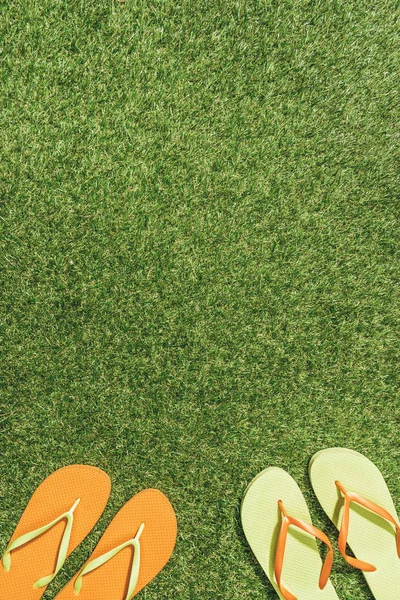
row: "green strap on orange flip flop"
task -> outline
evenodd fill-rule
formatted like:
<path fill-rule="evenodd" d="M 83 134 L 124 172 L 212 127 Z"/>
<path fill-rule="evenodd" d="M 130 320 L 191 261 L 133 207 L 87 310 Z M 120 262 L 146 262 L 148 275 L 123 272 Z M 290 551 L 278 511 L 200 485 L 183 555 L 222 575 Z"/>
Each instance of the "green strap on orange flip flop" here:
<path fill-rule="evenodd" d="M 18 524 L 10 541 L 4 551 L 0 567 L 0 600 L 40 600 L 48 585 L 60 571 L 70 553 L 79 545 L 92 529 L 102 514 L 109 497 L 111 485 L 110 480 L 106 473 L 95 467 L 84 465 L 71 465 L 57 470 L 41 483 L 32 496 Z"/>
<path fill-rule="evenodd" d="M 79 574 L 74 583 L 74 589 L 77 596 L 82 589 L 83 577 L 106 563 L 116 556 L 120 552 L 126 548 L 132 547 L 134 552 L 132 563 L 130 570 L 128 590 L 124 600 L 130 600 L 133 596 L 138 580 L 140 569 L 140 537 L 143 531 L 145 525 L 142 522 L 135 537 L 121 544 L 117 547 L 94 559 L 88 562 Z"/>
<path fill-rule="evenodd" d="M 55 577 L 64 565 L 68 552 L 73 522 L 73 514 L 80 501 L 79 497 L 73 505 L 70 510 L 64 513 L 50 523 L 29 533 L 24 534 L 9 544 L 2 558 L 2 563 L 6 572 L 9 572 L 11 568 L 11 553 L 21 547 L 41 536 L 60 522 L 66 520 L 66 526 L 62 538 L 57 558 L 57 562 L 55 570 L 52 574 L 42 578 L 35 582 L 33 588 L 39 588 L 46 587 Z"/>
<path fill-rule="evenodd" d="M 140 492 L 123 506 L 108 526 L 92 555 L 84 566 L 57 596 L 56 600 L 124 600 L 130 600 L 155 577 L 170 559 L 177 538 L 177 525 L 175 513 L 168 499 L 159 490 L 147 489 Z"/>

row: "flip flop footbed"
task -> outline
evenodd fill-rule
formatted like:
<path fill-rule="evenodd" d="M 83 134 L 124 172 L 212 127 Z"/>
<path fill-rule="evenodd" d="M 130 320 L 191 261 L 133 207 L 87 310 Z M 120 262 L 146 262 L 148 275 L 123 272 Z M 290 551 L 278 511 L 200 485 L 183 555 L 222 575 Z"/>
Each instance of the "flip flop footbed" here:
<path fill-rule="evenodd" d="M 260 473 L 247 488 L 242 504 L 241 517 L 244 531 L 250 546 L 281 600 L 283 599 L 276 582 L 274 572 L 275 556 L 282 523 L 281 513 L 277 502 L 281 500 L 288 514 L 304 522 L 311 524 L 311 517 L 304 497 L 297 484 L 287 472 L 279 468 L 271 467 Z M 307 533 L 295 527 L 289 527 L 285 550 L 282 574 L 282 583 L 299 600 L 339 600 L 330 580 L 323 590 L 319 589 L 319 579 L 322 565 L 322 561 L 315 538 Z"/>
<path fill-rule="evenodd" d="M 177 530 L 177 524 L 174 511 L 169 501 L 159 490 L 147 489 L 139 493 L 124 505 L 110 524 L 93 553 L 90 557 L 83 569 L 95 560 L 114 550 L 135 537 L 140 529 L 140 558 L 139 575 L 134 591 L 134 596 L 157 575 L 169 560 L 176 542 Z M 82 572 L 82 568 L 59 594 L 56 600 L 123 600 L 127 597 L 131 572 L 137 549 L 130 546 L 123 549 L 109 560 L 81 577 L 81 587 L 79 592 L 76 591 L 77 580 Z"/>
<path fill-rule="evenodd" d="M 42 528 L 72 509 L 75 504 L 71 521 L 72 525 L 67 552 L 67 556 L 79 545 L 95 525 L 104 510 L 109 497 L 111 486 L 109 476 L 98 468 L 84 465 L 71 465 L 57 470 L 41 483 L 30 500 L 18 524 L 7 548 L 23 536 Z M 63 518 L 50 529 L 24 544 L 3 555 L 3 563 L 0 567 L 0 600 L 40 600 L 47 586 L 33 588 L 35 583 L 55 572 L 61 546 L 68 524 L 67 519 Z M 8 572 L 3 565 L 8 563 Z"/>
<path fill-rule="evenodd" d="M 311 482 L 318 499 L 326 513 L 339 530 L 341 525 L 344 505 L 343 495 L 334 482 L 339 481 L 348 492 L 355 493 L 386 510 L 398 523 L 399 521 L 393 501 L 385 481 L 378 468 L 365 456 L 355 451 L 343 448 L 331 448 L 319 452 L 311 459 L 309 471 Z M 388 521 L 356 503 L 351 503 L 348 536 L 348 544 L 357 559 L 371 564 L 377 568 L 375 572 L 363 572 L 371 590 L 377 600 L 398 600 L 400 596 L 400 561 L 396 549 L 395 529 Z"/>

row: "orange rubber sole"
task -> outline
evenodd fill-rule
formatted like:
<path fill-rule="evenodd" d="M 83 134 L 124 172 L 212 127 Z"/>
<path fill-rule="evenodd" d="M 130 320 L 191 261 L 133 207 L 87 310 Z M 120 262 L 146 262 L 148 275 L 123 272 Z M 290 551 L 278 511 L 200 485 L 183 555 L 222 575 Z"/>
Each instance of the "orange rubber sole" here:
<path fill-rule="evenodd" d="M 57 470 L 39 485 L 28 504 L 19 522 L 11 539 L 13 541 L 23 535 L 29 533 L 50 523 L 69 510 L 79 497 L 80 502 L 75 511 L 68 552 L 69 555 L 84 539 L 92 529 L 102 514 L 109 498 L 111 485 L 108 475 L 98 468 L 84 465 L 71 465 Z M 8 573 L 0 563 L 0 600 L 40 600 L 46 588 L 34 588 L 34 583 L 41 578 L 54 573 L 61 541 L 65 530 L 66 524 L 64 519 L 42 535 L 11 552 L 11 567 Z"/>
<path fill-rule="evenodd" d="M 88 561 L 89 562 L 118 547 L 122 544 L 135 537 L 140 525 L 144 522 L 144 528 L 140 540 L 140 567 L 139 576 L 134 594 L 135 595 L 159 573 L 168 561 L 173 551 L 176 542 L 177 532 L 177 523 L 174 511 L 168 499 L 160 491 L 153 489 L 147 489 L 140 492 L 124 505 L 111 522 Z M 74 584 L 79 574 L 80 570 L 57 596 L 55 600 L 114 600 L 124 600 L 127 594 L 131 567 L 133 550 L 129 547 L 123 550 L 106 563 L 83 577 L 81 591 L 77 594 L 74 589 Z"/>

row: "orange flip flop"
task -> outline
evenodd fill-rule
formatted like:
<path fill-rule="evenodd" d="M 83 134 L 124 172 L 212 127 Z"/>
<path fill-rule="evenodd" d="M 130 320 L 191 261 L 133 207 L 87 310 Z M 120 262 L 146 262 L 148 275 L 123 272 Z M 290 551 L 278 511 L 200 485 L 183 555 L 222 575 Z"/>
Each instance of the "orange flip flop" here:
<path fill-rule="evenodd" d="M 159 573 L 168 561 L 174 549 L 177 533 L 177 524 L 174 510 L 165 495 L 154 489 L 146 489 L 136 495 L 122 507 L 108 527 L 89 560 L 57 596 L 55 600 L 130 600 Z"/>
<path fill-rule="evenodd" d="M 0 572 L 0 600 L 40 600 L 47 586 L 61 569 L 68 555 L 79 545 L 92 529 L 102 514 L 109 497 L 111 485 L 108 475 L 98 468 L 84 465 L 71 465 L 57 470 L 41 483 L 31 498 L 1 559 Z"/>

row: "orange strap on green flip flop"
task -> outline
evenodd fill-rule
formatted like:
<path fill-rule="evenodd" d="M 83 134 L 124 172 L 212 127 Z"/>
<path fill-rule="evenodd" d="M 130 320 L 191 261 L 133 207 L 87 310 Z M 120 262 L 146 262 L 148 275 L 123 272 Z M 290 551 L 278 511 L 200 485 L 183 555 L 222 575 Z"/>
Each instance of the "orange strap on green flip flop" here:
<path fill-rule="evenodd" d="M 175 545 L 177 533 L 177 524 L 174 511 L 168 499 L 159 490 L 147 489 L 139 493 L 126 503 L 113 519 L 90 558 L 83 567 L 59 594 L 55 600 L 130 600 L 159 573 L 168 561 Z"/>
<path fill-rule="evenodd" d="M 2 556 L 0 570 L 0 600 L 40 600 L 47 586 L 61 570 L 68 555 L 82 542 L 101 516 L 109 497 L 111 484 L 108 475 L 97 468 L 84 465 L 71 465 L 58 470 L 41 483 L 31 498 L 9 543 Z"/>
<path fill-rule="evenodd" d="M 326 535 L 320 530 L 314 526 L 299 519 L 289 516 L 286 511 L 282 501 L 278 500 L 278 505 L 283 518 L 275 555 L 274 569 L 276 582 L 281 593 L 285 600 L 296 600 L 296 597 L 287 590 L 283 585 L 281 579 L 286 543 L 288 531 L 290 526 L 294 526 L 322 541 L 328 546 L 328 552 L 321 569 L 319 581 L 319 588 L 324 589 L 328 582 L 333 562 L 333 549 L 330 541 Z"/>
<path fill-rule="evenodd" d="M 312 525 L 312 519 L 304 496 L 295 480 L 283 469 L 275 467 L 268 467 L 256 476 L 246 489 L 241 508 L 241 518 L 244 532 L 252 550 L 280 600 L 339 600 L 329 576 L 333 559 L 332 545 L 324 533 Z M 323 541 L 328 546 L 328 552 L 324 562 L 321 558 L 316 539 Z"/>
<path fill-rule="evenodd" d="M 350 506 L 352 502 L 356 503 L 360 505 L 391 523 L 394 527 L 396 532 L 396 545 L 397 553 L 400 559 L 400 526 L 390 513 L 378 505 L 356 493 L 348 492 L 340 482 L 336 480 L 335 484 L 343 496 L 344 500 L 344 505 L 342 519 L 339 532 L 338 542 L 338 546 L 341 553 L 346 562 L 357 569 L 367 572 L 372 572 L 376 571 L 376 567 L 370 563 L 354 558 L 347 554 L 346 549 L 349 531 L 350 513 Z"/>
<path fill-rule="evenodd" d="M 375 600 L 399 600 L 400 580 L 400 522 L 392 496 L 381 471 L 373 462 L 359 452 L 345 448 L 329 448 L 316 453 L 311 460 L 309 470 L 311 482 L 318 499 L 326 513 L 339 531 L 338 542 L 341 554 L 349 565 L 361 569 Z M 353 556 L 348 556 L 346 547 L 350 548 Z"/>

